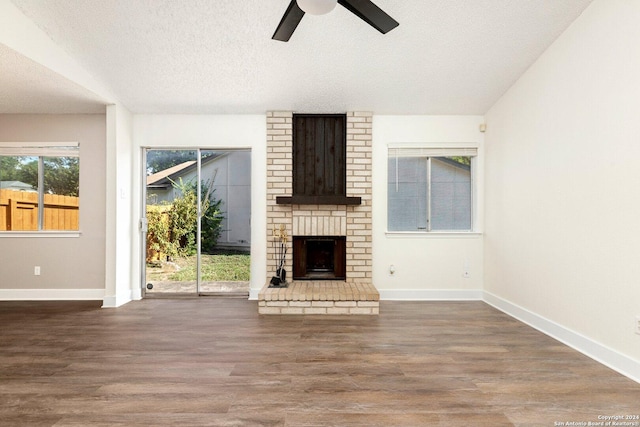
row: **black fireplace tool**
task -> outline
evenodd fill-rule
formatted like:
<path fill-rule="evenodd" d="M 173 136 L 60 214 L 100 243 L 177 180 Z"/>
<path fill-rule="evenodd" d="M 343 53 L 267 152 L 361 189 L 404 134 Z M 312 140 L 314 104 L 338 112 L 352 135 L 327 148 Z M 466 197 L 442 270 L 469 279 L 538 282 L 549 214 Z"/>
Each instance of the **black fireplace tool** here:
<path fill-rule="evenodd" d="M 284 288 L 288 286 L 286 279 L 286 271 L 284 268 L 287 250 L 287 234 L 283 225 L 281 225 L 280 230 L 273 229 L 274 243 L 274 255 L 276 259 L 276 275 L 271 278 L 269 288 Z"/>

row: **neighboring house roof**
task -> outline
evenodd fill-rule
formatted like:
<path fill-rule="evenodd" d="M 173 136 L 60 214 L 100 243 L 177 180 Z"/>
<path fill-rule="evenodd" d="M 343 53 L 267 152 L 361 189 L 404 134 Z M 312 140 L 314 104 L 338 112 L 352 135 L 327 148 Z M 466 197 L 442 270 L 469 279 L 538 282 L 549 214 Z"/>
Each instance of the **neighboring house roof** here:
<path fill-rule="evenodd" d="M 14 190 L 17 191 L 36 192 L 32 185 L 19 181 L 0 181 L 0 189 Z"/>
<path fill-rule="evenodd" d="M 153 186 L 155 187 L 158 182 L 164 180 L 166 181 L 166 178 L 179 172 L 196 163 L 194 159 L 193 161 L 187 161 L 164 170 L 155 173 L 147 177 L 147 186 Z M 164 184 L 159 186 L 164 187 Z"/>
<path fill-rule="evenodd" d="M 172 186 L 172 182 L 175 182 L 178 178 L 186 175 L 192 171 L 197 167 L 196 160 L 181 163 L 172 167 L 158 172 L 147 177 L 147 188 L 168 188 Z M 216 153 L 201 160 L 201 166 L 204 166 L 216 159 L 217 159 L 227 154 L 228 153 Z"/>
<path fill-rule="evenodd" d="M 444 157 L 440 157 L 436 159 L 441 162 L 455 167 L 461 169 L 468 171 L 470 171 L 470 165 L 458 162 L 458 161 Z"/>

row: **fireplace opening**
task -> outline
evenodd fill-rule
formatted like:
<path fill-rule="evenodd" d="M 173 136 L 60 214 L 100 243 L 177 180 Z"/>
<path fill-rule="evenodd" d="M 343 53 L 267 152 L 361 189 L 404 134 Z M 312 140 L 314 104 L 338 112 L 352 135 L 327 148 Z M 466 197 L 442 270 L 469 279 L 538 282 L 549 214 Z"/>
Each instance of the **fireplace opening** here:
<path fill-rule="evenodd" d="M 307 248 L 306 271 L 310 273 L 321 273 L 334 271 L 334 241 L 329 239 L 321 239 L 315 240 L 307 240 Z"/>
<path fill-rule="evenodd" d="M 346 238 L 343 236 L 294 236 L 293 241 L 293 280 L 344 280 L 346 277 Z"/>

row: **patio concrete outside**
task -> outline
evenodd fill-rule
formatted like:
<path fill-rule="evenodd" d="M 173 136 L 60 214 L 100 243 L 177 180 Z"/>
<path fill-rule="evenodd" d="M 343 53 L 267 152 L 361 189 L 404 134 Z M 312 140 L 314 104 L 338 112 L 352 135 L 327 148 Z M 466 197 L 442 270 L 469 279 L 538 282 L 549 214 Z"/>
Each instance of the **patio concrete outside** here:
<path fill-rule="evenodd" d="M 246 281 L 216 281 L 212 282 L 201 282 L 199 294 L 211 294 L 216 295 L 220 294 L 235 295 L 249 295 L 250 282 Z M 196 281 L 151 281 L 147 282 L 153 285 L 153 289 L 146 289 L 146 295 L 160 294 L 162 295 L 175 294 L 196 294 Z"/>

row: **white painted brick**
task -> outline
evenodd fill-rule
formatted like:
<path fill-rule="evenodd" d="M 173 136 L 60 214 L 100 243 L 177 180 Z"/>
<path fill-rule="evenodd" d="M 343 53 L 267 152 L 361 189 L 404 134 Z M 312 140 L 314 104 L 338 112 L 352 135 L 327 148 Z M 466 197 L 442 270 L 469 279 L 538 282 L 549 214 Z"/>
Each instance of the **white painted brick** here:
<path fill-rule="evenodd" d="M 282 314 L 290 314 L 288 315 L 295 314 L 304 314 L 304 312 L 305 308 L 301 307 L 285 307 L 287 308 L 282 308 L 281 313 Z"/>
<path fill-rule="evenodd" d="M 355 301 L 335 301 L 334 305 L 336 306 L 334 307 L 355 307 L 357 306 L 357 302 Z"/>
<path fill-rule="evenodd" d="M 259 307 L 259 314 L 281 314 L 281 308 L 277 307 Z"/>
<path fill-rule="evenodd" d="M 379 307 L 379 302 L 377 301 L 358 301 L 358 307 Z"/>
<path fill-rule="evenodd" d="M 363 145 L 361 146 L 353 146 L 353 150 L 354 154 L 365 153 L 371 153 L 372 150 L 370 146 L 368 145 Z"/>
<path fill-rule="evenodd" d="M 332 307 L 334 306 L 334 302 L 332 301 L 312 301 L 312 307 Z"/>
<path fill-rule="evenodd" d="M 304 308 L 304 314 L 326 314 L 327 312 L 327 308 L 323 307 L 311 307 L 309 308 Z"/>
<path fill-rule="evenodd" d="M 289 306 L 288 301 L 281 300 L 283 301 L 277 300 L 273 300 L 275 301 L 267 301 L 266 307 L 278 307 L 283 308 L 281 307 L 285 307 Z M 278 295 L 278 299 L 280 296 L 281 295 Z"/>
<path fill-rule="evenodd" d="M 272 123 L 273 129 L 280 129 L 289 130 L 292 128 L 291 125 L 283 121 L 279 123 L 277 122 L 269 122 Z"/>
<path fill-rule="evenodd" d="M 289 304 L 290 307 L 311 307 L 311 301 L 290 301 Z"/>
<path fill-rule="evenodd" d="M 372 309 L 368 307 L 364 308 L 356 307 L 349 309 L 350 314 L 372 314 Z"/>
<path fill-rule="evenodd" d="M 285 156 L 280 155 L 276 156 L 272 156 L 271 158 L 273 166 L 274 165 L 290 165 L 291 163 L 291 159 L 290 159 Z"/>
<path fill-rule="evenodd" d="M 292 116 L 292 112 L 290 111 L 272 111 L 271 113 L 271 117 L 277 118 L 278 117 L 291 118 Z"/>
<path fill-rule="evenodd" d="M 355 164 L 365 164 L 370 162 L 370 160 L 366 158 L 355 157 L 357 158 L 353 158 L 352 161 Z"/>
<path fill-rule="evenodd" d="M 314 214 L 321 215 L 325 215 L 328 213 L 339 210 L 343 210 L 343 206 L 333 205 L 320 205 L 319 207 L 311 212 Z"/>
<path fill-rule="evenodd" d="M 292 136 L 290 135 L 270 135 L 274 141 L 286 141 L 291 142 L 292 140 Z"/>
<path fill-rule="evenodd" d="M 357 129 L 371 129 L 372 127 L 372 123 L 367 121 L 355 121 L 351 122 L 353 123 L 354 130 Z"/>

